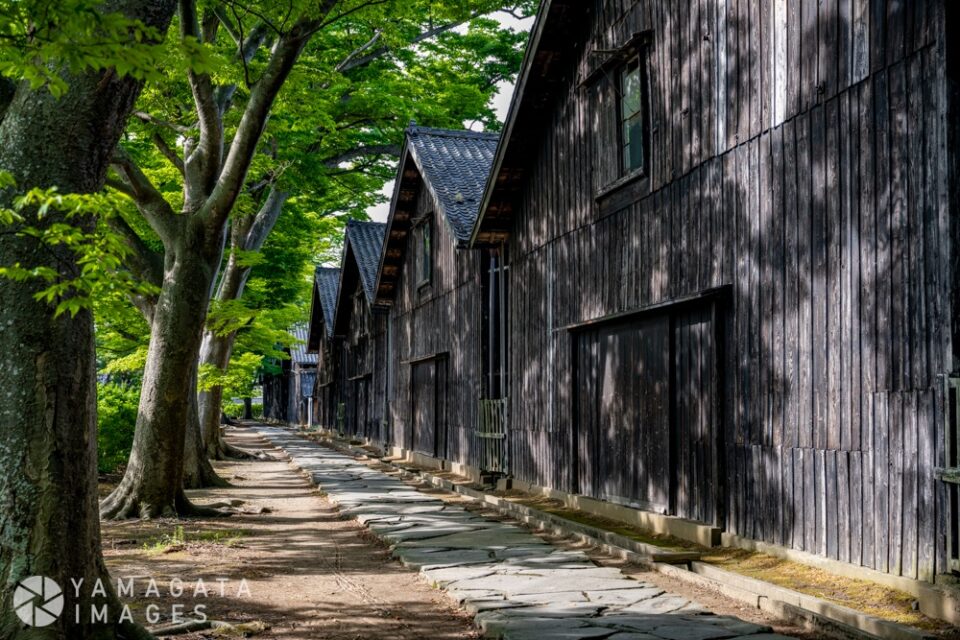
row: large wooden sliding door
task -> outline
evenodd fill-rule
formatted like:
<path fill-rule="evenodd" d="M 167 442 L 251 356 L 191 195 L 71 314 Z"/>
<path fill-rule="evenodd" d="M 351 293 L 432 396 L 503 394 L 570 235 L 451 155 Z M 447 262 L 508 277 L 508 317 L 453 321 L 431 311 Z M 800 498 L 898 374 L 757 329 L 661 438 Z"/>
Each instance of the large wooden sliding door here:
<path fill-rule="evenodd" d="M 667 511 L 669 496 L 668 468 L 670 447 L 669 422 L 669 322 L 658 318 L 600 328 L 580 335 L 578 356 L 579 480 L 581 493 L 658 511 Z"/>
<path fill-rule="evenodd" d="M 580 493 L 649 510 L 712 523 L 718 518 L 719 491 L 717 481 L 719 414 L 716 408 L 716 374 L 717 354 L 712 305 L 694 309 L 651 315 L 592 328 L 576 334 L 575 417 L 575 473 Z"/>
<path fill-rule="evenodd" d="M 446 358 L 437 358 L 412 364 L 412 446 L 415 451 L 431 456 L 441 458 L 446 457 L 447 426 L 446 421 Z"/>
<path fill-rule="evenodd" d="M 369 410 L 369 375 L 352 381 L 354 390 L 353 394 L 354 406 L 353 413 L 354 419 L 353 430 L 353 434 L 359 437 L 367 437 L 371 434 L 367 433 Z"/>

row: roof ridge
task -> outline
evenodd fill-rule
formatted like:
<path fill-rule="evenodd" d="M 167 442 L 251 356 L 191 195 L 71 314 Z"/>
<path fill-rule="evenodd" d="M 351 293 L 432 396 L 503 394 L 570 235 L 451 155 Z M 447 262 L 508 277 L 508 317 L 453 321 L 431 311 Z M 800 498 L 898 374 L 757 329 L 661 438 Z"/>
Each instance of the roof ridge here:
<path fill-rule="evenodd" d="M 445 129 L 428 127 L 417 125 L 410 125 L 407 130 L 407 134 L 423 134 L 446 137 L 486 139 L 491 140 L 499 139 L 501 132 L 476 131 L 465 129 Z"/>
<path fill-rule="evenodd" d="M 386 223 L 369 220 L 367 221 L 352 219 L 347 220 L 347 226 L 374 226 L 378 225 L 381 226 L 385 226 Z"/>

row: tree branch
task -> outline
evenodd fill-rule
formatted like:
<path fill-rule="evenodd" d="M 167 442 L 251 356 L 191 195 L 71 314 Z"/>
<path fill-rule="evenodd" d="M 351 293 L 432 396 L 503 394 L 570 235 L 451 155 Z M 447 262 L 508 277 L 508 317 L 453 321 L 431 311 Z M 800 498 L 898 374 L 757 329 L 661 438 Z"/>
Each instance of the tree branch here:
<path fill-rule="evenodd" d="M 271 189 L 264 203 L 256 215 L 243 243 L 243 249 L 247 251 L 259 251 L 275 225 L 286 201 L 289 196 L 288 192 L 281 191 L 274 185 Z"/>
<path fill-rule="evenodd" d="M 148 113 L 141 111 L 135 111 L 132 115 L 143 122 L 167 128 L 181 135 L 187 135 L 191 133 L 194 127 L 189 127 L 181 125 L 157 118 Z"/>
<path fill-rule="evenodd" d="M 132 227 L 119 215 L 114 215 L 107 219 L 108 226 L 125 239 L 125 243 L 132 251 L 130 258 L 125 262 L 134 274 L 140 279 L 157 287 L 161 287 L 163 280 L 163 256 L 149 247 Z"/>
<path fill-rule="evenodd" d="M 279 190 L 273 185 L 264 203 L 253 218 L 248 218 L 235 226 L 231 235 L 231 252 L 217 288 L 216 297 L 218 301 L 236 300 L 241 297 L 252 269 L 248 266 L 241 266 L 238 261 L 237 251 L 259 251 L 275 225 L 282 211 L 283 206 L 289 194 Z"/>
<path fill-rule="evenodd" d="M 244 70 L 245 86 L 250 87 L 254 84 L 249 74 L 249 65 L 259 48 L 266 43 L 269 32 L 267 26 L 261 23 L 254 27 L 248 35 L 244 37 L 241 24 L 239 35 L 237 56 Z M 215 100 L 222 118 L 229 107 L 237 88 L 236 83 L 218 87 L 215 92 Z"/>
<path fill-rule="evenodd" d="M 114 157 L 113 166 L 125 186 L 119 190 L 131 197 L 146 220 L 163 241 L 167 242 L 171 236 L 170 231 L 176 215 L 170 205 L 149 179 L 127 154 L 119 149 Z"/>
<path fill-rule="evenodd" d="M 170 147 L 159 133 L 154 132 L 151 138 L 157 148 L 166 159 L 183 175 L 185 171 L 185 169 L 183 161 L 172 147 Z"/>
<path fill-rule="evenodd" d="M 220 178 L 203 208 L 211 224 L 218 227 L 223 225 L 242 187 L 275 99 L 303 49 L 316 29 L 316 20 L 300 19 L 290 32 L 279 38 L 261 78 L 254 87 L 226 157 Z"/>
<path fill-rule="evenodd" d="M 335 67 L 335 71 L 342 73 L 347 66 L 355 59 L 376 44 L 382 36 L 382 31 L 377 29 L 371 39 L 353 51 L 340 63 Z"/>
<path fill-rule="evenodd" d="M 222 6 L 213 7 L 213 12 L 220 22 L 220 24 L 234 41 L 238 48 L 241 47 L 243 39 L 238 29 L 229 18 Z"/>
<path fill-rule="evenodd" d="M 382 144 L 380 145 L 371 145 L 355 147 L 337 155 L 329 157 L 323 160 L 324 165 L 331 168 L 336 168 L 341 164 L 363 156 L 375 156 L 384 155 L 399 156 L 401 152 L 401 146 L 396 144 Z"/>
<path fill-rule="evenodd" d="M 355 69 L 368 65 L 378 59 L 389 53 L 390 48 L 385 45 L 365 55 L 357 57 L 352 53 L 337 66 L 336 70 L 342 73 L 347 73 Z M 462 20 L 449 23 L 428 29 L 420 33 L 408 42 L 408 46 L 413 45 L 432 38 L 454 29 L 482 15 L 482 13 L 474 13 Z"/>
<path fill-rule="evenodd" d="M 221 116 L 215 100 L 213 84 L 208 73 L 199 74 L 188 68 L 187 75 L 194 101 L 200 128 L 199 143 L 185 159 L 185 201 L 184 208 L 188 211 L 194 211 L 200 208 L 201 204 L 211 192 L 221 165 L 223 146 L 223 129 Z M 197 16 L 195 0 L 179 0 L 181 35 L 182 39 L 193 38 L 199 41 L 203 38 Z"/>

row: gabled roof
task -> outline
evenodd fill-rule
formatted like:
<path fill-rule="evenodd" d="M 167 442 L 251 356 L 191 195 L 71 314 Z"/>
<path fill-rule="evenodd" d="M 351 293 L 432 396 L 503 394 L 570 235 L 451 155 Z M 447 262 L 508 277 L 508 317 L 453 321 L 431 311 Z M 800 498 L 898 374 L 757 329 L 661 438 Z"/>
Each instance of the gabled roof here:
<path fill-rule="evenodd" d="M 350 220 L 347 225 L 344 255 L 351 251 L 354 255 L 362 283 L 369 302 L 373 304 L 377 271 L 380 260 L 386 226 L 384 223 L 364 222 Z"/>
<path fill-rule="evenodd" d="M 478 214 L 481 200 L 499 137 L 497 133 L 477 132 L 465 130 L 449 130 L 412 126 L 407 129 L 407 147 L 436 203 L 437 210 L 443 213 L 449 223 L 454 235 L 459 242 L 468 242 Z"/>
<path fill-rule="evenodd" d="M 315 276 L 314 285 L 318 295 L 321 308 L 328 335 L 333 336 L 332 327 L 336 305 L 337 293 L 340 277 L 340 268 L 318 267 L 315 272 Z"/>
<path fill-rule="evenodd" d="M 567 81 L 577 70 L 578 43 L 587 38 L 588 16 L 595 3 L 578 0 L 542 0 L 530 38 L 502 134 L 470 241 L 471 246 L 494 245 L 504 241 L 508 235 L 516 200 L 544 131 L 549 122 L 549 111 L 565 86 Z"/>
<path fill-rule="evenodd" d="M 364 222 L 350 220 L 347 224 L 333 324 L 335 335 L 344 335 L 352 306 L 348 301 L 360 281 L 366 300 L 372 308 L 375 304 L 374 293 L 378 267 L 380 262 L 386 228 L 386 223 Z"/>
<path fill-rule="evenodd" d="M 417 214 L 415 210 L 421 187 L 427 189 L 434 204 L 436 214 L 445 220 L 458 246 L 466 246 L 477 218 L 481 199 L 499 138 L 496 133 L 428 128 L 413 124 L 407 129 L 387 224 L 386 244 L 376 280 L 376 299 L 378 304 L 390 304 L 405 256 L 408 233 Z"/>
<path fill-rule="evenodd" d="M 308 352 L 314 353 L 318 352 L 321 341 L 324 337 L 333 338 L 333 327 L 340 276 L 340 268 L 317 267 L 315 271 L 307 345 Z M 321 323 L 323 327 L 323 333 L 321 336 Z"/>
<path fill-rule="evenodd" d="M 308 330 L 306 324 L 301 323 L 290 328 L 289 332 L 295 336 L 299 342 L 290 346 L 291 363 L 305 365 L 316 365 L 318 362 L 318 355 L 314 353 L 312 354 L 307 352 L 307 348 Z"/>

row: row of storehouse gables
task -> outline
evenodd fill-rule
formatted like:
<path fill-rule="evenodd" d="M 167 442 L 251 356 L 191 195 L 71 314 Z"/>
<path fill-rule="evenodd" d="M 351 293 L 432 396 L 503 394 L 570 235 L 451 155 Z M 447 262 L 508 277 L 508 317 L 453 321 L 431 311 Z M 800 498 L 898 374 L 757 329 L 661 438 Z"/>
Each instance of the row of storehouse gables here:
<path fill-rule="evenodd" d="M 725 533 L 724 540 L 758 541 L 929 583 L 960 569 L 958 426 L 958 216 L 958 73 L 956 3 L 940 0 L 543 0 L 502 135 L 409 127 L 387 223 L 349 223 L 340 269 L 318 268 L 306 349 L 318 355 L 310 421 L 319 426 L 471 471 L 503 473 L 519 483 L 709 525 Z"/>

